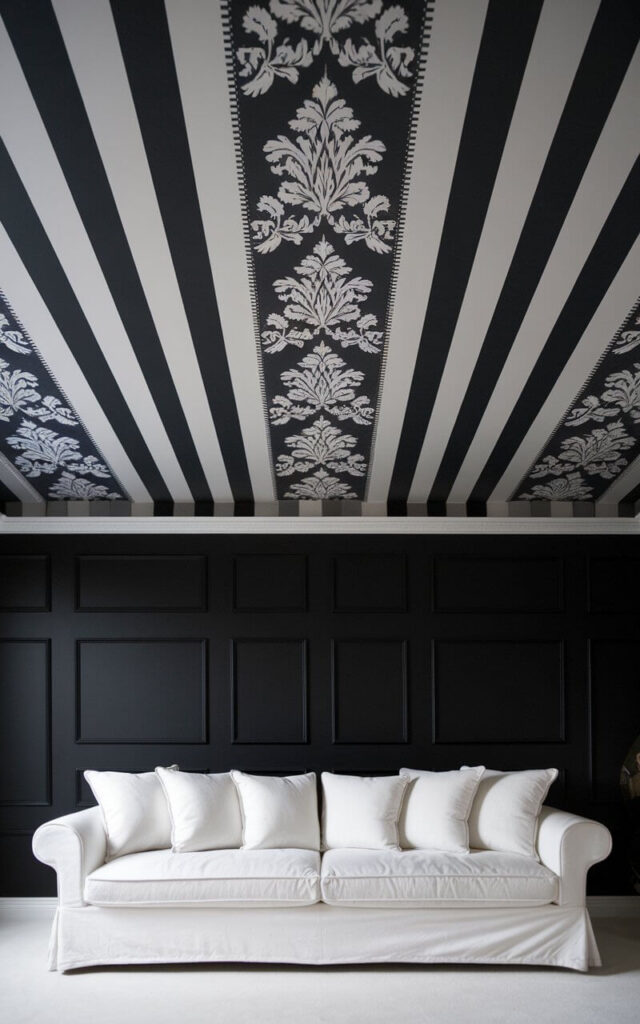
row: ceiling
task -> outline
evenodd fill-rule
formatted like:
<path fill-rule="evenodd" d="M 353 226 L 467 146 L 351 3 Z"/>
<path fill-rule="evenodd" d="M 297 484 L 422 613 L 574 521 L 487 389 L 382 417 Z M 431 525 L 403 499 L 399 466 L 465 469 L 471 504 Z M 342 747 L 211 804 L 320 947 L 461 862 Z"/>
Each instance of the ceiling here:
<path fill-rule="evenodd" d="M 640 495 L 640 51 L 640 6 L 633 0 L 403 0 L 232 0 L 0 0 L 1 145 L 0 150 L 0 500 L 9 514 L 110 509 L 116 514 L 634 515 Z"/>

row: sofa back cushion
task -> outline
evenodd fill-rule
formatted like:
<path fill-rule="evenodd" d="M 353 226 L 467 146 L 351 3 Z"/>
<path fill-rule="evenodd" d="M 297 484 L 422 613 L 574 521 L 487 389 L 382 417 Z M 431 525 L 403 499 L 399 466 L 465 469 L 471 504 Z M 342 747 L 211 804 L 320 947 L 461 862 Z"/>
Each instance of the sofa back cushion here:
<path fill-rule="evenodd" d="M 403 797 L 409 780 L 403 776 L 367 777 L 341 775 L 323 772 L 322 777 L 323 808 L 322 815 L 323 849 L 346 848 L 385 849 L 399 849 L 399 838 L 398 823 Z"/>
<path fill-rule="evenodd" d="M 319 851 L 320 845 L 316 774 L 310 773 L 285 777 L 273 776 L 257 776 L 234 770 L 231 774 L 239 795 L 242 818 L 242 844 L 244 849 L 274 849 L 295 848 Z"/>
<path fill-rule="evenodd" d="M 469 840 L 471 848 L 486 849 L 515 853 L 537 858 L 535 843 L 539 813 L 551 785 L 559 775 L 556 768 L 507 772 L 485 769 L 476 793 L 469 818 Z"/>
<path fill-rule="evenodd" d="M 100 806 L 107 839 L 106 859 L 110 860 L 126 854 L 171 847 L 171 822 L 167 802 L 160 781 L 154 772 L 137 774 L 113 771 L 102 771 L 86 770 L 84 776 Z"/>
<path fill-rule="evenodd" d="M 242 819 L 236 787 L 229 773 L 207 774 L 193 773 L 158 767 L 156 771 L 166 795 L 171 819 L 171 845 L 173 852 L 192 852 L 210 850 L 239 848 L 242 843 Z"/>
<path fill-rule="evenodd" d="M 469 851 L 469 839 L 468 820 L 474 798 L 484 769 L 480 766 L 463 770 L 437 772 L 401 769 L 399 774 L 408 779 L 409 783 L 403 804 L 399 825 L 401 846 L 405 849 L 429 849 L 465 853 Z"/>

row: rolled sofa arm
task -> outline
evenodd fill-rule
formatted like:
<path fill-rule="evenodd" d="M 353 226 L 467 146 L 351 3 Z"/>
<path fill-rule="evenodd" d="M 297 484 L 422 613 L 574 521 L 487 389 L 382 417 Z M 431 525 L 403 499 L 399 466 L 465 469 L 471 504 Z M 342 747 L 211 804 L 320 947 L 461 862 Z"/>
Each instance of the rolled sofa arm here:
<path fill-rule="evenodd" d="M 45 823 L 37 829 L 33 837 L 32 848 L 37 859 L 55 869 L 57 873 L 58 898 L 60 906 L 85 906 L 83 894 L 85 877 L 106 861 L 106 836 L 99 806 L 88 809 L 66 815 Z"/>
<path fill-rule="evenodd" d="M 542 863 L 559 876 L 559 891 L 557 903 L 564 906 L 584 906 L 586 901 L 586 879 L 589 868 L 607 857 L 611 851 L 612 839 L 609 830 L 601 823 L 544 805 L 540 814 L 537 838 L 537 851 Z"/>

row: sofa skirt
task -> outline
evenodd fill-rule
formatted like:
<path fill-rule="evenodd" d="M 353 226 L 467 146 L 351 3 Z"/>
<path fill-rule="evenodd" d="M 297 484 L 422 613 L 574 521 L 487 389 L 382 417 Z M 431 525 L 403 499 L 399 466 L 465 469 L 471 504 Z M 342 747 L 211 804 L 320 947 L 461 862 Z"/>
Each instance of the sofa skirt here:
<path fill-rule="evenodd" d="M 337 907 L 319 903 L 311 906 L 281 909 L 163 908 L 105 908 L 89 906 L 59 908 L 54 921 L 49 952 L 49 969 L 63 971 L 101 965 L 238 962 L 325 965 L 383 963 L 440 963 L 537 965 L 585 970 L 601 964 L 588 912 L 584 907 L 550 905 L 539 907 L 494 909 L 369 909 Z"/>

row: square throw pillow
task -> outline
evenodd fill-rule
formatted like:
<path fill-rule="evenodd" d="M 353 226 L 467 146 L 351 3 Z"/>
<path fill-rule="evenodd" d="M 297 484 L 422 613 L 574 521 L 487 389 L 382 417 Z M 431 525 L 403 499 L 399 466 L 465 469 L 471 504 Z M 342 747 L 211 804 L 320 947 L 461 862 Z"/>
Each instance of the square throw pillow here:
<path fill-rule="evenodd" d="M 204 774 L 193 773 L 159 767 L 156 771 L 166 795 L 171 819 L 171 844 L 173 852 L 189 852 L 207 850 L 239 848 L 242 844 L 242 820 L 237 790 L 230 773 Z"/>
<path fill-rule="evenodd" d="M 315 772 L 285 777 L 252 775 L 235 770 L 230 773 L 239 795 L 243 826 L 242 845 L 244 849 L 271 849 L 292 848 L 318 850 L 320 845 L 316 777 Z"/>
<path fill-rule="evenodd" d="M 323 809 L 322 813 L 323 849 L 346 848 L 381 849 L 400 849 L 398 824 L 402 802 L 409 780 L 401 776 L 364 777 L 333 774 L 324 772 L 322 776 Z"/>
<path fill-rule="evenodd" d="M 107 860 L 132 853 L 171 847 L 171 822 L 166 798 L 160 782 L 155 772 L 137 774 L 113 771 L 102 771 L 86 770 L 84 776 L 100 806 L 107 839 Z"/>
<path fill-rule="evenodd" d="M 551 769 L 504 772 L 486 769 L 480 781 L 469 818 L 469 841 L 472 848 L 487 849 L 520 854 L 538 859 L 535 846 L 538 816 L 549 789 L 559 774 L 556 768 Z"/>
<path fill-rule="evenodd" d="M 474 798 L 484 769 L 480 766 L 464 770 L 437 772 L 401 769 L 399 774 L 409 780 L 402 808 L 399 826 L 401 847 L 408 849 L 431 849 L 465 853 L 469 852 L 468 820 Z"/>

